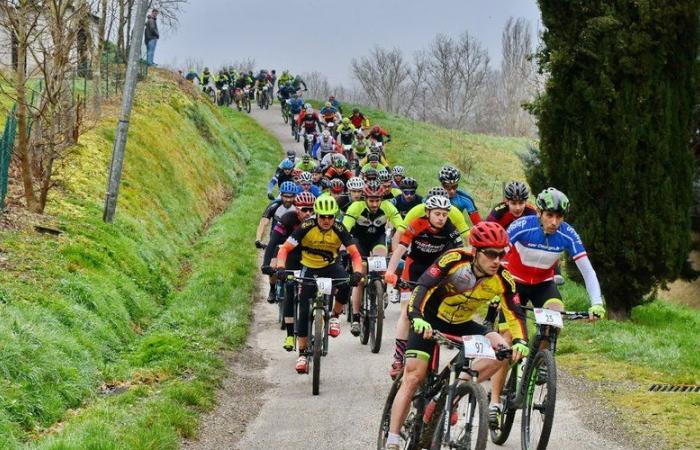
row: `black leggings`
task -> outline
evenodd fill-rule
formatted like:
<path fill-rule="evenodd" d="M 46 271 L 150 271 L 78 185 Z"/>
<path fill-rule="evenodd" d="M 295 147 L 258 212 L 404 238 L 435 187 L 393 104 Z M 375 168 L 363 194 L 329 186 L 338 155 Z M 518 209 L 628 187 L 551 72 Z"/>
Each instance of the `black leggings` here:
<path fill-rule="evenodd" d="M 300 337 L 308 337 L 308 324 L 309 318 L 310 300 L 315 297 L 317 290 L 316 284 L 311 283 L 303 283 L 298 300 L 299 301 L 298 316 L 296 322 L 296 334 Z M 315 269 L 304 267 L 301 272 L 301 277 L 313 277 L 344 278 L 349 277 L 347 273 L 338 262 L 336 262 L 324 268 Z M 336 286 L 335 300 L 342 305 L 346 304 L 350 298 L 351 288 L 348 283 L 343 283 Z"/>

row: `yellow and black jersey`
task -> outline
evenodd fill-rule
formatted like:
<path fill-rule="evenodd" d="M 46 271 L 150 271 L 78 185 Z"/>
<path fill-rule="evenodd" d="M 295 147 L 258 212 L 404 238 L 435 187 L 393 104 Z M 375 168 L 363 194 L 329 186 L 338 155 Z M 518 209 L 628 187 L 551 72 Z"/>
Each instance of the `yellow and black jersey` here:
<path fill-rule="evenodd" d="M 429 323 L 431 318 L 436 318 L 448 324 L 462 324 L 471 320 L 478 309 L 485 304 L 500 302 L 501 309 L 514 339 L 526 340 L 525 317 L 521 309 L 515 287 L 515 282 L 511 274 L 502 266 L 494 276 L 478 278 L 471 271 L 473 256 L 470 250 L 458 248 L 446 252 L 421 275 L 408 305 L 409 318 L 424 317 Z M 465 266 L 469 268 L 468 277 L 459 277 L 451 276 Z"/>
<path fill-rule="evenodd" d="M 329 230 L 324 231 L 319 228 L 315 218 L 310 218 L 303 222 L 288 238 L 284 245 L 290 249 L 300 245 L 301 247 L 301 264 L 310 268 L 322 268 L 334 263 L 337 257 L 341 245 L 348 247 L 353 244 L 353 238 L 344 226 L 337 220 Z"/>

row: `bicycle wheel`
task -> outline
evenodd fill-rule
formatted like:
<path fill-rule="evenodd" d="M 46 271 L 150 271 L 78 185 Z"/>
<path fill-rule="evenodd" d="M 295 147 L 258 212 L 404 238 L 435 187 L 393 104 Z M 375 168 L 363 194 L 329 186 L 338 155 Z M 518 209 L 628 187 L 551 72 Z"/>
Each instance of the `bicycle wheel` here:
<path fill-rule="evenodd" d="M 319 395 L 321 361 L 323 342 L 323 329 L 324 325 L 323 320 L 323 310 L 319 308 L 314 309 L 313 331 L 312 376 L 312 395 Z"/>
<path fill-rule="evenodd" d="M 369 305 L 371 301 L 372 289 L 371 284 L 365 286 L 362 298 L 360 313 L 360 333 L 359 338 L 362 345 L 365 345 L 369 342 L 371 330 L 370 329 L 370 312 Z"/>
<path fill-rule="evenodd" d="M 502 398 L 503 410 L 498 427 L 497 429 L 491 429 L 490 432 L 491 439 L 494 444 L 501 445 L 505 443 L 509 436 L 513 423 L 516 409 L 512 407 L 511 402 L 515 395 L 517 378 L 516 371 L 511 369 L 508 374 L 506 379 L 507 381 L 504 387 Z"/>
<path fill-rule="evenodd" d="M 287 108 L 282 107 L 282 115 L 284 123 L 287 124 L 289 123 L 289 117 Z"/>
<path fill-rule="evenodd" d="M 400 448 L 407 450 L 420 450 L 419 440 L 423 427 L 423 417 L 424 401 L 423 397 L 416 395 L 399 433 L 400 437 Z M 392 406 L 396 395 L 402 383 L 402 374 L 400 374 L 392 385 L 386 400 L 381 417 L 377 441 L 377 450 L 384 450 L 389 430 Z"/>
<path fill-rule="evenodd" d="M 251 114 L 251 103 L 250 99 L 247 99 L 246 102 L 246 109 L 247 113 Z"/>
<path fill-rule="evenodd" d="M 371 353 L 377 353 L 380 351 L 382 341 L 383 325 L 384 307 L 383 302 L 385 289 L 383 283 L 379 280 L 374 280 L 373 298 L 370 302 L 370 329 L 371 327 L 370 339 Z"/>
<path fill-rule="evenodd" d="M 524 376 L 527 381 L 525 397 L 523 408 L 521 429 L 522 450 L 542 450 L 546 449 L 550 435 L 554 417 L 556 397 L 556 368 L 554 358 L 549 349 L 538 352 L 528 372 Z"/>
<path fill-rule="evenodd" d="M 452 410 L 449 418 L 445 417 L 444 407 L 439 418 L 433 436 L 431 450 L 450 449 L 470 449 L 481 450 L 486 448 L 488 433 L 488 403 L 484 389 L 477 384 L 470 381 L 457 385 Z M 448 428 L 449 430 L 449 439 L 444 439 Z"/>

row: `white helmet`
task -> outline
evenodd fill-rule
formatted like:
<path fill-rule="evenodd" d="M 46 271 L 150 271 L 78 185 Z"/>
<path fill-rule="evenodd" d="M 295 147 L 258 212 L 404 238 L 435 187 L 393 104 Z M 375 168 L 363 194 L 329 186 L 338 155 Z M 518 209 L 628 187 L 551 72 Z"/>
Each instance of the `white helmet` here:
<path fill-rule="evenodd" d="M 449 210 L 451 206 L 450 200 L 446 197 L 441 195 L 433 195 L 426 200 L 425 205 L 425 210 L 440 209 Z"/>
<path fill-rule="evenodd" d="M 347 185 L 347 189 L 350 191 L 363 190 L 365 186 L 365 183 L 363 179 L 359 177 L 353 177 L 348 180 Z"/>
<path fill-rule="evenodd" d="M 311 183 L 312 181 L 312 175 L 308 172 L 302 172 L 299 177 L 299 183 Z"/>

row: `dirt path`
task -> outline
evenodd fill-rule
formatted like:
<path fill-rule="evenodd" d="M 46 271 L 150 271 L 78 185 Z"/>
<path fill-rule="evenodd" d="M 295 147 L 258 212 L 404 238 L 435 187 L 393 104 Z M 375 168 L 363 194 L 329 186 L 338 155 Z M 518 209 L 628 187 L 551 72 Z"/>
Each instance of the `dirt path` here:
<path fill-rule="evenodd" d="M 391 383 L 388 373 L 393 347 L 393 333 L 398 313 L 396 304 L 388 308 L 382 347 L 379 354 L 373 354 L 350 334 L 347 321 L 343 320 L 341 336 L 331 340 L 329 354 L 323 359 L 320 396 L 311 396 L 311 376 L 295 374 L 294 366 L 297 354 L 285 352 L 281 347 L 284 335 L 277 324 L 277 309 L 263 300 L 267 292 L 267 284 L 262 282 L 247 348 L 231 367 L 232 374 L 225 382 L 219 396 L 217 409 L 204 418 L 199 440 L 185 444 L 186 449 L 319 449 L 349 450 L 376 448 L 376 437 L 381 410 Z M 604 436 L 616 435 L 609 428 L 607 417 L 584 414 L 587 408 L 578 398 L 586 395 L 568 388 L 563 381 L 558 397 L 556 417 L 549 449 L 624 449 Z M 294 148 L 300 154 L 301 146 L 292 140 L 288 126 L 283 124 L 276 104 L 268 111 L 254 110 L 252 115 L 279 139 L 284 149 Z M 509 440 L 503 448 L 489 444 L 491 448 L 520 449 L 519 414 Z"/>

